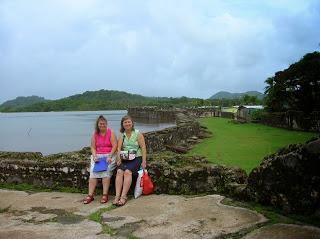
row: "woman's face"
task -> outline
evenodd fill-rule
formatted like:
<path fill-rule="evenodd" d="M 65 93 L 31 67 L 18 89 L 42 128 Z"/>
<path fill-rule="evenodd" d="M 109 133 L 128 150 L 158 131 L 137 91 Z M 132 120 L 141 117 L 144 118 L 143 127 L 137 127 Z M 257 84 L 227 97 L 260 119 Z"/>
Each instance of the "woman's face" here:
<path fill-rule="evenodd" d="M 100 132 L 105 132 L 106 131 L 107 123 L 107 122 L 103 120 L 99 120 L 98 125 L 98 129 L 99 127 Z"/>
<path fill-rule="evenodd" d="M 123 121 L 123 128 L 126 130 L 131 130 L 133 125 L 133 123 L 131 119 L 127 119 Z"/>

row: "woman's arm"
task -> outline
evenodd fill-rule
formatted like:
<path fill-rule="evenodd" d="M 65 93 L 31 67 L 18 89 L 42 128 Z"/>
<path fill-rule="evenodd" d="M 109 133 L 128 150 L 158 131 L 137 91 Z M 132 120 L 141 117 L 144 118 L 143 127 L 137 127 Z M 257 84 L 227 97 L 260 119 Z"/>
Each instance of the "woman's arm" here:
<path fill-rule="evenodd" d="M 115 136 L 112 130 L 111 133 L 110 141 L 112 145 L 112 149 L 110 153 L 108 160 L 107 158 L 108 163 L 111 163 L 112 162 L 112 158 L 115 153 L 117 150 L 117 141 Z"/>
<path fill-rule="evenodd" d="M 96 144 L 94 136 L 92 136 L 91 141 L 91 150 L 92 156 L 94 161 L 97 161 L 96 154 Z"/>
<path fill-rule="evenodd" d="M 142 156 L 142 163 L 141 165 L 143 169 L 146 169 L 146 155 L 147 157 L 146 148 L 144 136 L 140 133 L 139 132 L 137 138 L 140 148 L 141 148 Z"/>
<path fill-rule="evenodd" d="M 123 142 L 123 138 L 121 137 L 121 133 L 118 139 L 117 148 L 117 164 L 118 166 L 122 163 L 121 162 L 120 154 Z"/>

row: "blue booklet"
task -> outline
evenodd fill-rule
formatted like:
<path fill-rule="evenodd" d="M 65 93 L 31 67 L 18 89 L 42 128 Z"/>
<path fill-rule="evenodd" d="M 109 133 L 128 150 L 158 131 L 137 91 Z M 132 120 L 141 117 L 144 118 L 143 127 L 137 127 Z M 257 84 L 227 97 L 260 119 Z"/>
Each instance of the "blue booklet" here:
<path fill-rule="evenodd" d="M 93 168 L 93 172 L 102 172 L 107 170 L 108 168 L 107 158 L 106 157 L 102 157 L 97 159 L 99 160 L 96 162 L 95 163 Z"/>

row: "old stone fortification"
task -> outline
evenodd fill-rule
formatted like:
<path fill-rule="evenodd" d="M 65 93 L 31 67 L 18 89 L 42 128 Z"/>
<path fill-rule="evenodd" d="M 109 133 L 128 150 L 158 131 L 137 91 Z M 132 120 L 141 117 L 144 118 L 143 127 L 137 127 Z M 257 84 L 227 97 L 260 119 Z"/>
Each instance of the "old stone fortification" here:
<path fill-rule="evenodd" d="M 234 113 L 230 112 L 221 112 L 221 117 L 224 118 L 234 119 Z"/>
<path fill-rule="evenodd" d="M 267 113 L 263 114 L 261 118 L 260 123 L 276 127 L 278 127 L 297 130 L 304 130 L 309 131 L 320 132 L 320 112 L 313 112 L 309 115 L 305 115 L 303 112 L 299 111 L 286 111 L 288 112 L 283 112 Z"/>
<path fill-rule="evenodd" d="M 229 168 L 222 166 L 211 165 L 205 159 L 198 157 L 190 157 L 167 153 L 169 154 L 153 154 L 148 157 L 148 171 L 154 181 L 155 189 L 155 193 L 184 194 L 209 193 L 227 193 L 232 190 L 235 184 L 244 184 L 247 176 L 243 170 L 235 168 Z M 12 153 L 0 152 L 0 181 L 3 183 L 26 183 L 49 188 L 70 187 L 85 189 L 87 185 L 89 173 L 89 163 L 90 152 L 89 148 L 84 148 L 83 150 L 75 152 L 56 154 L 43 157 L 37 154 Z"/>
<path fill-rule="evenodd" d="M 305 144 L 293 144 L 281 149 L 276 153 L 265 157 L 262 163 L 250 173 L 246 190 L 248 197 L 258 202 L 276 207 L 287 213 L 299 213 L 310 214 L 314 212 L 320 212 L 320 139 L 317 139 Z"/>
<path fill-rule="evenodd" d="M 187 112 L 174 110 L 166 110 L 150 108 L 129 108 L 128 113 L 135 120 L 147 119 L 153 121 L 157 120 L 161 122 L 174 122 L 177 124 L 175 126 L 164 129 L 163 130 L 148 132 L 144 134 L 147 149 L 148 153 L 163 151 L 169 146 L 182 145 L 186 145 L 191 137 L 196 137 L 200 134 L 201 128 L 199 123 L 190 115 Z"/>
<path fill-rule="evenodd" d="M 128 109 L 128 114 L 136 120 L 150 122 L 175 122 L 177 117 L 176 116 L 177 110 L 171 109 L 165 109 L 154 107 L 132 107 Z"/>
<path fill-rule="evenodd" d="M 195 118 L 204 117 L 219 117 L 221 116 L 221 112 L 220 108 L 189 108 L 181 109 L 171 108 L 167 108 L 145 107 L 141 108 L 137 107 L 138 108 L 129 108 L 127 113 L 137 119 L 148 119 L 152 120 L 168 122 L 176 120 L 176 113 L 179 112 L 186 114 L 188 114 L 188 116 L 197 117 Z"/>
<path fill-rule="evenodd" d="M 162 110 L 150 110 L 148 115 L 145 111 L 141 112 L 137 111 L 128 111 L 135 119 L 138 114 L 147 117 L 156 118 L 158 115 L 163 120 L 170 121 L 175 120 L 176 126 L 161 130 L 144 134 L 149 153 L 148 158 L 148 170 L 154 182 L 156 193 L 183 194 L 210 193 L 228 193 L 233 191 L 235 186 L 244 184 L 246 180 L 246 174 L 243 170 L 234 168 L 229 168 L 222 166 L 211 165 L 204 158 L 183 156 L 172 153 L 156 153 L 165 150 L 167 146 L 183 145 L 186 146 L 193 140 L 202 134 L 202 130 L 198 122 L 186 112 L 181 111 L 175 112 L 169 112 L 167 117 Z M 80 151 L 50 155 L 45 157 L 40 153 L 22 153 L 0 152 L 0 182 L 5 183 L 27 183 L 40 186 L 52 188 L 65 187 L 73 187 L 86 189 L 89 175 L 89 166 L 90 148 L 85 148 Z"/>
<path fill-rule="evenodd" d="M 0 154 L 0 183 L 25 183 L 49 188 L 68 187 L 84 188 L 87 186 L 88 176 L 88 166 L 89 159 L 87 153 L 81 152 L 52 155 L 44 158 L 41 153 L 35 154 L 24 153 L 2 152 Z"/>
<path fill-rule="evenodd" d="M 218 108 L 194 108 L 186 109 L 185 112 L 186 112 L 190 115 L 198 118 L 205 117 L 221 117 L 221 112 L 220 108 L 216 107 Z"/>

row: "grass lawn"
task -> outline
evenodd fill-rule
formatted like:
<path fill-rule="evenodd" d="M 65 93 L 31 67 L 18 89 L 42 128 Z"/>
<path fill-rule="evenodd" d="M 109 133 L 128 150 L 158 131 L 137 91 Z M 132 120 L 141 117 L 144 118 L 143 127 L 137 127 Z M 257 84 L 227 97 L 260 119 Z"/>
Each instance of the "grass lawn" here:
<path fill-rule="evenodd" d="M 215 118 L 206 118 L 200 119 L 200 123 L 208 128 L 213 134 L 210 138 L 205 139 L 199 144 L 194 146 L 194 148 L 188 153 L 191 155 L 199 155 L 206 156 L 209 161 L 216 164 L 222 164 L 230 166 L 238 166 L 244 169 L 248 173 L 261 162 L 264 156 L 275 152 L 280 148 L 289 144 L 296 143 L 302 143 L 309 139 L 316 133 L 292 131 L 271 127 L 259 124 L 250 123 L 244 124 L 237 124 L 231 123 L 229 119 L 213 117 Z"/>

